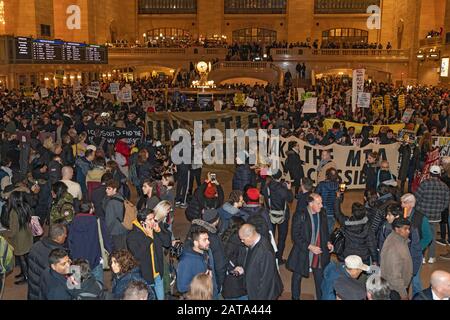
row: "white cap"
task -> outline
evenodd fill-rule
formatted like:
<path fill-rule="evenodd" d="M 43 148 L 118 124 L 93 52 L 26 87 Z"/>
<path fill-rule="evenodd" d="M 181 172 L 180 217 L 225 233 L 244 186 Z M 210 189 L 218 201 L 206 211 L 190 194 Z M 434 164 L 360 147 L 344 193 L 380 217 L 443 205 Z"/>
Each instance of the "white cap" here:
<path fill-rule="evenodd" d="M 359 256 L 355 255 L 350 255 L 345 258 L 345 266 L 349 269 L 359 269 L 364 271 L 368 271 L 369 270 L 369 266 L 363 263 L 362 259 Z"/>
<path fill-rule="evenodd" d="M 92 151 L 96 152 L 97 148 L 96 146 L 92 145 L 88 145 L 86 148 L 86 150 L 94 150 Z"/>
<path fill-rule="evenodd" d="M 430 167 L 430 173 L 433 174 L 439 175 L 441 174 L 441 170 L 440 166 L 434 165 Z"/>

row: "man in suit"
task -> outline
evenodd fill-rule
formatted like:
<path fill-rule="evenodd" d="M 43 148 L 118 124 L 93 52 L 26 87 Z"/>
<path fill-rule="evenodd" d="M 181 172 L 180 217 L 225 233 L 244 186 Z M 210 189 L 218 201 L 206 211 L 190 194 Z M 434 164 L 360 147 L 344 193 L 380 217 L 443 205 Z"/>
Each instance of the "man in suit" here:
<path fill-rule="evenodd" d="M 413 298 L 413 300 L 449 300 L 450 296 L 450 273 L 445 271 L 437 270 L 432 273 L 430 281 L 431 286 L 428 288 L 417 294 Z"/>
<path fill-rule="evenodd" d="M 276 300 L 281 294 L 283 290 L 283 285 L 276 264 L 275 254 L 271 245 L 268 241 L 257 232 L 255 226 L 248 224 L 244 224 L 239 231 L 239 236 L 241 240 L 248 249 L 247 255 L 244 267 L 239 266 L 234 269 L 235 274 L 245 275 L 246 286 L 249 300 Z"/>

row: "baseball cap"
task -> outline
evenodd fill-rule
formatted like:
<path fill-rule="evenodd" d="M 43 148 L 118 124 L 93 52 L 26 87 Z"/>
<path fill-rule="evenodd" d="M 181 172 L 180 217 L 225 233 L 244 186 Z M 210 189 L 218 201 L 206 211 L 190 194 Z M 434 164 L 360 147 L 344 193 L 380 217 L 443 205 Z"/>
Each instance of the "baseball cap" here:
<path fill-rule="evenodd" d="M 359 269 L 364 271 L 368 271 L 369 270 L 369 266 L 363 263 L 362 259 L 359 256 L 355 255 L 350 255 L 345 258 L 345 266 L 350 269 Z"/>
<path fill-rule="evenodd" d="M 440 166 L 434 165 L 430 167 L 430 173 L 433 174 L 439 175 L 441 174 L 441 170 Z"/>
<path fill-rule="evenodd" d="M 255 202 L 255 201 L 257 202 L 259 201 L 260 193 L 258 189 L 254 188 L 249 188 L 246 193 L 249 200 Z"/>
<path fill-rule="evenodd" d="M 97 148 L 96 146 L 92 145 L 88 145 L 86 148 L 86 150 L 94 150 L 92 151 L 96 152 Z"/>

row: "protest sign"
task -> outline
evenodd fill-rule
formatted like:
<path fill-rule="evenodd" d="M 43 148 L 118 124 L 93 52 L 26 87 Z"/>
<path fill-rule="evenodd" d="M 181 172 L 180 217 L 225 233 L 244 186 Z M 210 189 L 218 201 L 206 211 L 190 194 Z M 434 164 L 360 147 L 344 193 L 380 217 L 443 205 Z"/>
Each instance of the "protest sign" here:
<path fill-rule="evenodd" d="M 358 93 L 364 92 L 364 85 L 365 69 L 355 69 L 357 70 L 353 70 L 353 74 L 352 93 L 352 112 L 356 112 L 357 103 Z"/>
<path fill-rule="evenodd" d="M 116 94 L 120 91 L 120 87 L 119 83 L 113 82 L 115 83 L 110 83 L 110 93 L 112 94 Z"/>
<path fill-rule="evenodd" d="M 255 99 L 253 99 L 249 97 L 247 97 L 245 101 L 245 105 L 249 107 L 253 107 L 255 102 Z"/>
<path fill-rule="evenodd" d="M 317 102 L 318 98 L 308 98 L 305 102 L 302 111 L 303 114 L 308 113 L 317 113 Z"/>
<path fill-rule="evenodd" d="M 132 144 L 143 139 L 144 137 L 144 133 L 142 129 L 138 128 L 134 129 L 113 127 L 112 128 L 108 127 L 98 127 L 94 129 L 88 129 L 87 132 L 89 144 L 90 143 L 94 144 L 95 139 L 101 140 L 102 138 L 106 139 L 106 142 L 110 144 L 114 144 L 120 139 L 126 138 L 128 144 Z"/>
<path fill-rule="evenodd" d="M 369 93 L 361 92 L 359 93 L 358 94 L 358 99 L 357 104 L 359 108 L 370 108 L 371 96 L 371 94 Z"/>
<path fill-rule="evenodd" d="M 132 101 L 132 92 L 131 87 L 127 86 L 125 86 L 121 91 L 120 100 L 125 103 L 131 103 Z"/>
<path fill-rule="evenodd" d="M 298 101 L 301 101 L 302 97 L 302 96 L 305 92 L 305 89 L 303 88 L 297 88 L 298 96 Z"/>
<path fill-rule="evenodd" d="M 100 89 L 96 87 L 91 87 L 93 86 L 89 87 L 88 88 L 86 94 L 87 97 L 94 98 L 98 98 L 100 91 Z"/>
<path fill-rule="evenodd" d="M 41 98 L 43 98 L 43 99 L 48 97 L 49 95 L 48 89 L 46 88 L 41 88 L 40 91 Z"/>
<path fill-rule="evenodd" d="M 405 110 L 401 120 L 401 122 L 406 123 L 408 123 L 410 120 L 414 112 L 414 110 L 410 108 L 409 108 Z"/>
<path fill-rule="evenodd" d="M 405 95 L 400 95 L 398 98 L 398 105 L 400 110 L 403 110 L 404 109 L 406 104 L 405 103 Z"/>
<path fill-rule="evenodd" d="M 236 93 L 234 97 L 234 102 L 235 106 L 243 106 L 245 103 L 245 94 L 241 93 Z"/>

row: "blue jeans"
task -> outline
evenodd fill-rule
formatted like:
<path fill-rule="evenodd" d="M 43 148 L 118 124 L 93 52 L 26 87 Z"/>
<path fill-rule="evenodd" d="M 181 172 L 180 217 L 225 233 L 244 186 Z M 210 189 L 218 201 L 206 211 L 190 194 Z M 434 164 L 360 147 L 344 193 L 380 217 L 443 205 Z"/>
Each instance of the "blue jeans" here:
<path fill-rule="evenodd" d="M 420 276 L 422 267 L 422 265 L 421 265 L 416 275 L 414 276 L 413 277 L 412 282 L 412 286 L 413 296 L 422 291 L 423 289 L 421 280 Z"/>
<path fill-rule="evenodd" d="M 165 298 L 164 284 L 163 280 L 160 275 L 158 277 L 154 279 L 154 283 L 152 286 L 155 292 L 157 300 L 164 300 Z"/>
<path fill-rule="evenodd" d="M 91 272 L 94 278 L 99 282 L 103 284 L 104 282 L 104 275 L 103 266 L 102 264 L 98 264 Z"/>
<path fill-rule="evenodd" d="M 335 220 L 334 216 L 327 216 L 328 227 L 329 233 L 330 235 L 333 231 L 333 228 L 335 224 Z"/>

